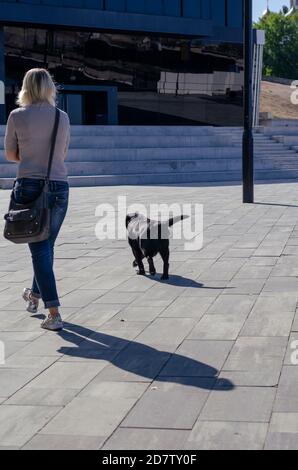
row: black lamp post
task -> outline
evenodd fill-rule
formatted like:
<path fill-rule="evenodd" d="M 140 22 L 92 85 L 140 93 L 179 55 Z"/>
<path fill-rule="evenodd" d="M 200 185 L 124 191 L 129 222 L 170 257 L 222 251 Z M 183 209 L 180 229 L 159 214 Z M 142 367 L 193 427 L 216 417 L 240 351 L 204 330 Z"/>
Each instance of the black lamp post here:
<path fill-rule="evenodd" d="M 243 203 L 254 203 L 254 153 L 253 130 L 253 92 L 252 87 L 253 65 L 253 46 L 252 23 L 252 0 L 243 0 L 244 8 L 244 122 L 243 145 Z"/>

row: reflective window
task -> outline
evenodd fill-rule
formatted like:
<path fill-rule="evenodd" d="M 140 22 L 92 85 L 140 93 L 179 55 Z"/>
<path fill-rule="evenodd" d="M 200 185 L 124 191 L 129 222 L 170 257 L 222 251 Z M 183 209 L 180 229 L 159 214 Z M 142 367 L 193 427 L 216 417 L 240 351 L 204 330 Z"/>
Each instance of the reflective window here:
<path fill-rule="evenodd" d="M 213 19 L 216 25 L 232 27 L 241 27 L 242 23 L 242 6 L 243 2 L 240 0 L 62 0 L 0 0 L 0 4 L 4 2 L 30 4 L 30 8 L 34 10 L 34 5 L 50 5 L 54 7 L 61 6 L 68 8 L 101 10 L 117 12 L 138 13 L 142 14 L 163 16 L 206 19 L 207 20 Z"/>
<path fill-rule="evenodd" d="M 239 0 L 228 0 L 228 19 L 227 17 L 229 27 L 234 27 L 241 28 L 242 26 L 242 17 L 243 9 L 242 11 L 243 6 L 242 2 L 239 2 Z"/>
<path fill-rule="evenodd" d="M 62 87 L 73 87 L 66 93 L 75 93 L 77 97 L 70 97 L 59 102 L 73 106 L 79 102 L 82 109 L 82 122 L 91 124 L 152 125 L 196 125 L 200 124 L 231 125 L 240 125 L 242 121 L 242 100 L 243 78 L 242 46 L 237 44 L 204 44 L 201 39 L 189 39 L 181 37 L 162 37 L 154 35 L 146 35 L 65 31 L 55 31 L 31 28 L 5 27 L 5 56 L 6 64 L 8 113 L 13 106 L 16 94 L 25 72 L 30 68 L 44 66 L 48 68 L 62 89 L 62 95 L 67 92 Z M 92 98 L 82 87 L 98 87 Z M 75 110 L 72 114 L 78 119 L 78 114 Z"/>
<path fill-rule="evenodd" d="M 175 16 L 179 17 L 181 14 L 181 0 L 164 0 L 164 7 L 165 15 L 174 16 Z"/>
<path fill-rule="evenodd" d="M 125 0 L 106 0 L 105 5 L 106 10 L 119 11 L 125 11 Z"/>
<path fill-rule="evenodd" d="M 184 17 L 201 18 L 201 0 L 183 0 L 183 15 Z"/>
<path fill-rule="evenodd" d="M 226 12 L 226 4 L 227 0 L 212 0 L 212 18 L 214 22 L 215 25 L 224 26 L 226 25 Z"/>

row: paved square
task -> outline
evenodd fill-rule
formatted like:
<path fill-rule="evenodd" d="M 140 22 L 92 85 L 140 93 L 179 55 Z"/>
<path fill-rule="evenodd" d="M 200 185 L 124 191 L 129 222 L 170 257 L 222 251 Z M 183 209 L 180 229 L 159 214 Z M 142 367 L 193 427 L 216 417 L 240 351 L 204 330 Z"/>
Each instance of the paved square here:
<path fill-rule="evenodd" d="M 27 314 L 21 296 L 22 288 L 30 286 L 32 273 L 27 247 L 10 244 L 2 238 L 0 244 L 0 339 L 5 346 L 5 364 L 0 366 L 0 448 L 43 449 L 298 449 L 298 352 L 298 202 L 297 183 L 281 183 L 256 186 L 256 205 L 242 205 L 242 190 L 238 185 L 210 186 L 185 185 L 169 186 L 79 188 L 71 190 L 70 209 L 57 244 L 55 266 L 66 330 L 57 334 L 40 330 L 40 322 L 44 311 L 41 307 L 38 317 Z M 167 283 L 160 280 L 162 261 L 156 258 L 157 277 L 138 277 L 132 267 L 132 254 L 125 240 L 97 240 L 95 236 L 96 206 L 101 203 L 117 204 L 118 195 L 126 195 L 129 203 L 197 203 L 204 204 L 204 245 L 200 251 L 186 252 L 182 241 L 171 240 L 171 278 Z M 1 191 L 0 213 L 7 209 L 9 191 Z"/>

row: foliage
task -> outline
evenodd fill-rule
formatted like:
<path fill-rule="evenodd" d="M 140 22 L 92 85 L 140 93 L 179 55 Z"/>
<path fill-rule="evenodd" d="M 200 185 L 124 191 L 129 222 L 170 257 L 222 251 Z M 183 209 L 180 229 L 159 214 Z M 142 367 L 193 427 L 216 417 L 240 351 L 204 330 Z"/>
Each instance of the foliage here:
<path fill-rule="evenodd" d="M 298 79 L 298 12 L 288 16 L 284 15 L 283 10 L 279 13 L 269 13 L 254 24 L 254 28 L 265 30 L 266 34 L 266 43 L 264 53 L 264 74 L 270 75 L 282 78 L 293 79 Z"/>

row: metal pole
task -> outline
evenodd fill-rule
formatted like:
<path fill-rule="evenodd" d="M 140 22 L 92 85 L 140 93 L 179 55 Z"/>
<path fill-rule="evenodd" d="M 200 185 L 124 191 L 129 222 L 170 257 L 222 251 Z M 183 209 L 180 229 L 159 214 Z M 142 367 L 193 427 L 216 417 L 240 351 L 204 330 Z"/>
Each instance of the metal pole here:
<path fill-rule="evenodd" d="M 0 125 L 6 123 L 5 101 L 5 64 L 4 43 L 4 29 L 0 24 Z"/>
<path fill-rule="evenodd" d="M 244 6 L 244 122 L 243 145 L 243 203 L 254 203 L 254 148 L 252 124 L 253 114 L 253 99 L 252 80 L 253 66 L 252 59 L 253 49 L 252 26 L 252 0 L 243 0 Z"/>

